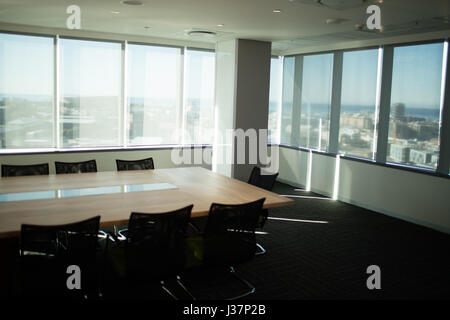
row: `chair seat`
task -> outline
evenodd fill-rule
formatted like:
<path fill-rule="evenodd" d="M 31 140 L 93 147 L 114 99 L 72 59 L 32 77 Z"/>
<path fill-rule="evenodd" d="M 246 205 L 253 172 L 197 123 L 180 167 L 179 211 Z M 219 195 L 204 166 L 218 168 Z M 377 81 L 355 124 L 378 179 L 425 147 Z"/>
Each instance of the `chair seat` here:
<path fill-rule="evenodd" d="M 256 250 L 255 243 L 251 241 L 246 241 L 240 238 L 237 238 L 231 233 L 227 235 L 216 235 L 212 234 L 189 237 L 186 240 L 186 246 L 189 251 L 186 255 L 194 257 L 193 264 L 195 266 L 205 265 L 212 266 L 217 266 L 232 265 L 252 260 Z"/>

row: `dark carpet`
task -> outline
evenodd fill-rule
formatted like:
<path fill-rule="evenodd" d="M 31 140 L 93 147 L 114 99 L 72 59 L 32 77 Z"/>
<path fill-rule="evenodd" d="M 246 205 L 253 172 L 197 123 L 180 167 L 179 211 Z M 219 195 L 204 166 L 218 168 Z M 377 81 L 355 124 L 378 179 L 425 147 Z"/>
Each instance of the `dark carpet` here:
<path fill-rule="evenodd" d="M 270 217 L 306 220 L 297 221 L 268 220 L 263 230 L 268 234 L 260 234 L 256 237 L 268 252 L 257 257 L 253 260 L 236 268 L 256 286 L 256 292 L 247 299 L 450 299 L 450 235 L 446 234 L 348 204 L 324 198 L 323 199 L 293 198 L 296 205 L 270 210 Z M 369 265 L 378 265 L 381 270 L 381 290 L 369 290 L 365 284 L 369 275 L 366 271 Z M 309 192 L 295 191 L 294 187 L 278 183 L 273 190 L 280 194 L 313 197 L 322 197 Z"/>

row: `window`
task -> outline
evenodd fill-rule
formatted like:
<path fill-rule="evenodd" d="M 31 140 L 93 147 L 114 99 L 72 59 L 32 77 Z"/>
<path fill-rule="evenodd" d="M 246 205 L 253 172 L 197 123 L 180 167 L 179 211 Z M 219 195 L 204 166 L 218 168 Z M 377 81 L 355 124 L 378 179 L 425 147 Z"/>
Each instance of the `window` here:
<path fill-rule="evenodd" d="M 283 74 L 282 105 L 281 116 L 280 139 L 281 144 L 291 145 L 292 124 L 293 100 L 294 83 L 295 67 L 295 57 L 284 57 L 283 64 Z"/>
<path fill-rule="evenodd" d="M 316 55 L 304 56 L 303 65 L 303 73 L 301 99 L 300 126 L 299 138 L 300 146 L 315 149 L 327 151 L 328 147 L 330 120 L 330 111 L 333 67 L 333 54 L 320 54 Z"/>
<path fill-rule="evenodd" d="M 447 67 L 448 41 L 415 45 L 400 45 L 384 48 L 342 51 L 342 72 L 333 66 L 335 53 L 290 56 L 283 58 L 281 116 L 281 124 L 279 128 L 280 144 L 319 150 L 324 151 L 335 150 L 342 154 L 376 161 L 377 146 L 380 150 L 379 159 L 384 162 L 384 154 L 388 163 L 396 163 L 421 169 L 437 170 L 441 152 L 448 153 L 447 146 L 441 144 L 440 131 L 447 127 L 441 118 L 446 101 L 444 81 Z M 340 98 L 339 117 L 335 113 L 330 120 L 332 103 L 333 77 L 339 80 L 340 76 L 342 81 L 339 94 L 335 102 Z M 339 128 L 338 139 L 330 141 L 330 121 L 336 121 L 339 119 L 339 125 L 333 123 L 333 128 Z M 383 61 L 390 65 L 392 58 L 392 73 L 382 74 Z M 443 156 L 440 167 L 443 172 L 449 166 L 448 161 Z M 380 86 L 384 83 L 391 83 L 391 88 Z M 269 117 L 269 129 L 275 123 Z M 390 109 L 389 117 L 385 117 L 385 113 L 386 109 Z M 381 119 L 379 110 L 380 104 L 383 112 Z M 383 57 L 384 49 L 388 53 Z M 387 92 L 387 96 L 379 95 Z"/>
<path fill-rule="evenodd" d="M 0 34 L 0 149 L 33 148 L 44 148 L 53 147 L 54 143 L 53 126 L 54 111 L 53 80 L 54 75 L 53 66 L 53 38 L 4 34 Z"/>
<path fill-rule="evenodd" d="M 181 142 L 177 130 L 181 128 L 182 112 L 180 105 L 180 73 L 181 49 L 155 46 L 139 45 L 128 45 L 128 62 L 127 91 L 128 95 L 127 104 L 129 117 L 128 144 L 132 145 L 177 144 Z"/>
<path fill-rule="evenodd" d="M 376 138 L 375 134 L 376 118 L 376 109 L 378 54 L 378 49 L 347 52 L 343 53 L 343 67 L 341 97 L 341 107 L 339 137 L 339 152 L 360 157 L 374 159 L 375 155 L 375 144 Z"/>
<path fill-rule="evenodd" d="M 185 77 L 186 81 L 184 86 L 185 90 L 184 113 L 185 128 L 184 133 L 183 143 L 192 144 L 212 144 L 214 136 L 214 104 L 215 64 L 215 52 L 203 51 L 187 49 L 185 52 L 186 56 Z"/>
<path fill-rule="evenodd" d="M 61 146 L 68 147 L 120 146 L 121 100 L 121 44 L 117 43 L 64 39 L 60 39 L 60 114 Z"/>
<path fill-rule="evenodd" d="M 388 150 L 387 161 L 413 166 L 417 166 L 436 169 L 439 156 L 440 101 L 443 55 L 443 42 L 430 44 L 396 47 L 394 50 L 390 116 L 389 123 Z"/>
<path fill-rule="evenodd" d="M 268 143 L 279 143 L 280 139 L 278 135 L 279 130 L 278 129 L 279 124 L 278 123 L 280 115 L 281 109 L 281 87 L 282 65 L 282 61 L 281 57 L 271 58 L 270 79 L 269 106 L 268 123 Z"/>
<path fill-rule="evenodd" d="M 201 49 L 137 44 L 128 44 L 124 41 L 110 41 L 34 36 L 0 33 L 0 149 L 38 149 L 91 148 L 136 145 L 191 144 L 209 144 L 213 143 L 214 127 L 215 65 L 215 52 Z"/>

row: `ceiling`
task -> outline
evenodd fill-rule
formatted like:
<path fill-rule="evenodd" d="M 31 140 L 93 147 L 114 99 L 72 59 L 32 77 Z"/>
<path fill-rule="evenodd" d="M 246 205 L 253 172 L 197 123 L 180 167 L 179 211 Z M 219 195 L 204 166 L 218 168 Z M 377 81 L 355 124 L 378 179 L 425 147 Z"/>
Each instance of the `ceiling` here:
<path fill-rule="evenodd" d="M 69 5 L 76 4 L 81 8 L 81 30 L 177 40 L 204 42 L 214 42 L 234 38 L 238 38 L 271 41 L 275 50 L 287 50 L 320 44 L 324 45 L 341 41 L 362 40 L 414 33 L 442 30 L 449 30 L 450 0 L 359 0 L 364 3 L 348 9 L 338 10 L 315 3 L 320 0 L 142 0 L 143 6 L 131 6 L 122 4 L 120 0 L 0 0 L 0 23 L 56 28 L 65 28 L 68 15 L 65 10 Z M 368 15 L 365 9 L 371 4 L 377 4 L 381 9 L 381 16 L 384 32 L 356 31 L 355 24 L 365 24 Z M 206 30 L 218 32 L 216 37 L 192 37 L 185 33 L 190 30 Z M 356 0 L 321 0 L 340 3 L 359 2 Z M 342 19 L 340 24 L 327 24 L 326 19 Z M 274 13 L 273 9 L 279 9 L 282 13 Z M 111 11 L 121 12 L 115 14 Z"/>

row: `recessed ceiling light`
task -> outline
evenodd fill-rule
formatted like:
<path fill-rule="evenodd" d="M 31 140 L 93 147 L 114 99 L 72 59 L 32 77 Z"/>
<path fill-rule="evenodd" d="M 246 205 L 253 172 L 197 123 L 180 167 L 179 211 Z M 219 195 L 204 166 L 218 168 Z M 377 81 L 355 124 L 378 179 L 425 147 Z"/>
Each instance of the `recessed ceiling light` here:
<path fill-rule="evenodd" d="M 330 19 L 326 19 L 326 23 L 329 24 L 339 24 L 345 21 L 346 21 L 346 19 L 338 18 L 328 18 Z"/>
<path fill-rule="evenodd" d="M 217 27 L 223 27 L 225 25 L 223 24 L 218 24 Z"/>
<path fill-rule="evenodd" d="M 139 6 L 143 5 L 143 2 L 138 0 L 124 0 L 120 2 L 123 4 L 128 5 Z"/>
<path fill-rule="evenodd" d="M 280 13 L 283 12 L 279 9 L 275 9 L 274 8 L 273 13 Z"/>
<path fill-rule="evenodd" d="M 116 10 L 112 10 L 111 13 L 114 14 L 120 14 L 120 12 Z"/>

